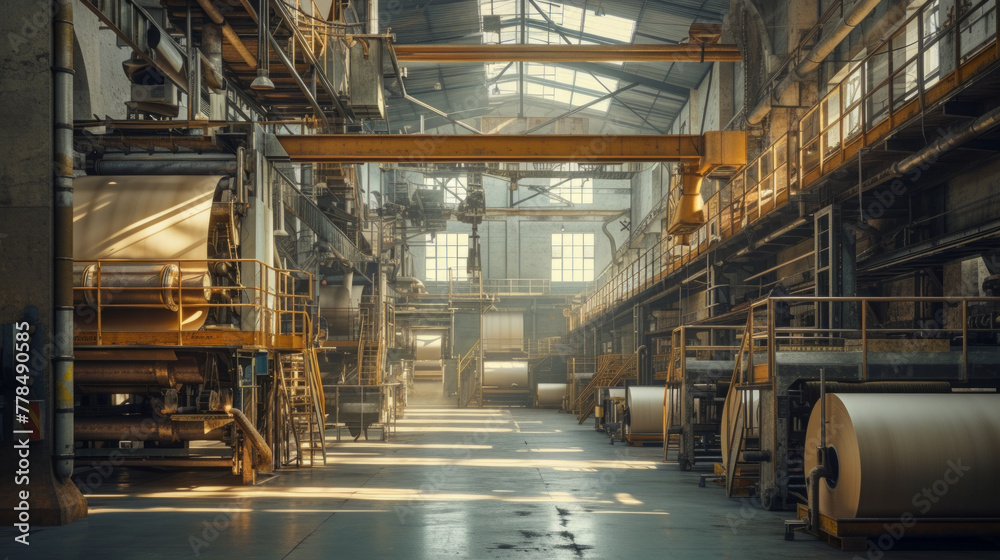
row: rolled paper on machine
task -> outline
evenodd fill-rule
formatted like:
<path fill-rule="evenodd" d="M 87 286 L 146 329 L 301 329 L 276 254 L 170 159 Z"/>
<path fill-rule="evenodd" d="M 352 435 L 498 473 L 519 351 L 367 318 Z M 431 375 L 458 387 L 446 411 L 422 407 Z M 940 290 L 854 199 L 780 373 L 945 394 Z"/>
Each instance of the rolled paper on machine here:
<path fill-rule="evenodd" d="M 76 303 L 75 326 L 76 330 L 97 330 L 98 323 L 93 310 L 101 306 L 100 326 L 105 331 L 142 331 L 197 330 L 205 324 L 211 290 L 208 268 L 210 227 L 212 206 L 219 184 L 226 179 L 220 176 L 86 176 L 74 179 L 74 259 L 78 261 L 74 276 Z M 120 263 L 118 259 L 137 262 Z"/>
<path fill-rule="evenodd" d="M 819 482 L 819 513 L 834 519 L 873 518 L 899 519 L 908 514 L 918 518 L 1000 518 L 1000 485 L 996 482 L 1000 468 L 1000 396 L 993 394 L 826 394 L 826 439 L 830 477 Z M 820 444 L 821 411 L 819 402 L 812 409 L 807 429 L 805 472 L 809 473 L 818 463 L 816 449 Z"/>

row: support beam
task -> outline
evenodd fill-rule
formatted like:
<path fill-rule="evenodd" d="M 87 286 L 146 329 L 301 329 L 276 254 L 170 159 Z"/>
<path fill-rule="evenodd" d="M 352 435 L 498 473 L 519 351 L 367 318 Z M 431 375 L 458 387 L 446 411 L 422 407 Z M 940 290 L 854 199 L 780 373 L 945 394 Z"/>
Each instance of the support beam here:
<path fill-rule="evenodd" d="M 643 76 L 624 70 L 619 65 L 603 64 L 588 62 L 575 62 L 571 63 L 561 63 L 556 65 L 567 68 L 587 72 L 594 75 L 617 79 L 624 82 L 634 83 L 647 88 L 662 92 L 680 101 L 685 101 L 689 98 L 691 90 L 686 87 L 654 78 Z"/>
<path fill-rule="evenodd" d="M 555 45 L 491 44 L 487 45 L 395 45 L 394 49 L 400 62 L 456 63 L 461 62 L 541 62 L 545 63 L 570 62 L 733 62 L 742 60 L 737 45 L 699 44 L 669 45 Z"/>
<path fill-rule="evenodd" d="M 599 218 L 604 219 L 621 215 L 623 211 L 622 209 L 612 210 L 578 209 L 556 208 L 486 208 L 485 213 L 486 216 L 508 216 L 531 217 L 559 217 L 572 219 L 589 218 L 595 219 Z"/>
<path fill-rule="evenodd" d="M 389 135 L 282 135 L 277 138 L 293 162 L 338 163 L 388 162 L 397 163 L 535 162 L 619 163 L 633 161 L 699 161 L 704 153 L 704 136 L 694 135 Z"/>

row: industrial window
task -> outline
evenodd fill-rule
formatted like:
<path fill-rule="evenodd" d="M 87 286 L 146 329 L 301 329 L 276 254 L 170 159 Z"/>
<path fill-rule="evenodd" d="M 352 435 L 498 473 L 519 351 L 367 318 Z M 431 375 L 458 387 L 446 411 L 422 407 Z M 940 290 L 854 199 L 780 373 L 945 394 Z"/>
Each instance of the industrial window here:
<path fill-rule="evenodd" d="M 444 204 L 457 204 L 465 199 L 467 192 L 467 178 L 464 174 L 456 177 L 442 177 L 424 176 L 424 187 L 437 190 L 441 188 L 444 192 L 443 199 Z"/>
<path fill-rule="evenodd" d="M 593 204 L 593 185 L 588 179 L 578 178 L 567 179 L 561 178 L 550 179 L 550 184 L 553 188 L 549 191 L 553 196 L 549 199 L 555 202 L 562 202 L 567 201 L 574 204 Z"/>
<path fill-rule="evenodd" d="M 460 233 L 441 233 L 437 234 L 426 234 L 426 281 L 449 281 L 449 269 L 451 269 L 451 280 L 462 280 L 467 279 L 468 234 Z"/>
<path fill-rule="evenodd" d="M 552 235 L 552 264 L 551 281 L 556 282 L 592 282 L 594 278 L 594 234 L 561 233 Z"/>
<path fill-rule="evenodd" d="M 564 37 L 579 45 L 626 44 L 631 42 L 635 28 L 635 20 L 606 14 L 603 0 L 584 7 L 565 2 L 539 1 L 525 4 L 518 0 L 480 0 L 480 12 L 484 22 L 483 42 L 487 44 L 517 44 L 522 42 L 521 6 L 526 5 L 524 42 L 528 44 L 566 44 Z M 620 87 L 618 80 L 548 64 L 526 63 L 524 67 L 524 95 L 551 100 L 578 107 L 597 100 Z M 496 97 L 518 94 L 520 65 L 501 63 L 485 64 L 490 96 Z M 611 102 L 610 97 L 590 105 L 589 109 L 600 112 L 607 112 Z"/>

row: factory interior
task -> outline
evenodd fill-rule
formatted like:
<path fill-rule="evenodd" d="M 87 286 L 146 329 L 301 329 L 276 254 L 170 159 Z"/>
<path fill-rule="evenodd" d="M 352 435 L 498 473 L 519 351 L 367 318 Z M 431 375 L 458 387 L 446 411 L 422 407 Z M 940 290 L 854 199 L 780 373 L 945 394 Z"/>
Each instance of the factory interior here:
<path fill-rule="evenodd" d="M 0 471 L 0 554 L 7 558 L 710 558 L 995 559 L 1000 553 L 1000 33 L 996 0 L 52 0 L 3 3 L 0 66 Z"/>

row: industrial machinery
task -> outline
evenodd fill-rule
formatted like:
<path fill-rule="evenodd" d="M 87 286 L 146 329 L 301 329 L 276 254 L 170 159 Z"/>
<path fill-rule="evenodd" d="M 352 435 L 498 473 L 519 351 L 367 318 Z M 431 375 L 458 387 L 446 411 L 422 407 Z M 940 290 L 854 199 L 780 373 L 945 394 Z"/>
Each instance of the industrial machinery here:
<path fill-rule="evenodd" d="M 982 390 L 996 392 L 998 385 L 995 373 L 1000 363 L 1000 349 L 995 344 L 978 342 L 993 329 L 975 328 L 964 319 L 977 310 L 995 308 L 1000 302 L 997 298 L 785 297 L 764 299 L 752 305 L 722 415 L 722 461 L 728 494 L 735 495 L 749 485 L 766 509 L 779 509 L 806 502 L 807 478 L 817 443 L 809 440 L 809 416 L 821 395 L 820 377 L 826 378 L 826 390 L 846 398 L 861 393 L 877 401 L 885 393 L 904 394 L 915 399 L 929 393 Z M 849 323 L 823 323 L 823 309 L 837 309 L 825 317 L 849 317 Z M 922 322 L 921 313 L 938 309 L 939 322 Z M 927 327 L 919 330 L 911 328 L 914 321 Z M 906 327 L 897 326 L 901 317 Z"/>
<path fill-rule="evenodd" d="M 594 409 L 595 425 L 595 430 L 607 434 L 610 438 L 610 443 L 613 444 L 615 440 L 625 441 L 626 387 L 600 387 L 597 392 L 597 399 L 599 403 Z"/>
<path fill-rule="evenodd" d="M 806 443 L 816 449 L 806 455 L 808 502 L 797 506 L 797 521 L 786 521 L 786 539 L 794 539 L 794 530 L 799 527 L 844 549 L 860 549 L 876 538 L 881 542 L 888 538 L 939 536 L 961 537 L 994 536 L 1000 528 L 1000 505 L 992 476 L 1000 462 L 997 450 L 1000 439 L 1000 408 L 997 394 L 954 393 L 942 394 L 866 394 L 836 393 L 839 384 L 832 384 L 830 393 L 823 390 L 809 416 Z"/>
<path fill-rule="evenodd" d="M 249 172 L 255 168 L 272 171 L 261 149 L 265 135 L 258 127 L 235 127 L 202 144 L 203 154 L 182 150 L 172 153 L 154 149 L 163 136 L 123 129 L 119 141 L 149 146 L 146 155 L 126 154 L 91 136 L 87 167 L 91 174 L 75 178 L 74 220 L 75 432 L 78 456 L 92 458 L 120 452 L 124 464 L 228 466 L 246 482 L 285 463 L 314 464 L 324 461 L 324 406 L 314 346 L 315 294 L 312 274 L 278 267 L 272 236 L 248 236 L 252 228 L 270 232 L 273 213 L 269 201 L 275 184 Z"/>
<path fill-rule="evenodd" d="M 664 462 L 668 461 L 668 453 L 676 449 L 676 461 L 681 470 L 688 470 L 699 464 L 715 464 L 721 460 L 721 416 L 738 349 L 738 342 L 742 335 L 742 326 L 709 326 L 689 325 L 676 328 L 671 334 L 672 338 L 663 407 Z"/>

